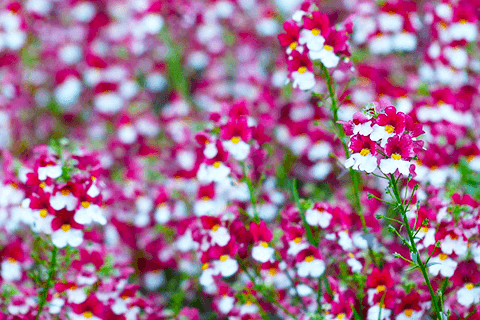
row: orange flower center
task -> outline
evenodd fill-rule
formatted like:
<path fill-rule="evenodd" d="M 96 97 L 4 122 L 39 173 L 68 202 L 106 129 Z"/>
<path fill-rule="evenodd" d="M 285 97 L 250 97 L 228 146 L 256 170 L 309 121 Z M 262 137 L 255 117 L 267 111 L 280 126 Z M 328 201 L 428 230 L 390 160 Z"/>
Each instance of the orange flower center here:
<path fill-rule="evenodd" d="M 83 208 L 88 208 L 90 205 L 91 204 L 87 201 L 82 201 L 81 204 Z"/>
<path fill-rule="evenodd" d="M 376 288 L 377 292 L 379 293 L 385 291 L 386 287 L 383 285 L 378 285 Z"/>
<path fill-rule="evenodd" d="M 408 309 L 404 310 L 404 312 L 405 316 L 410 317 L 413 315 L 413 310 L 411 309 Z"/>
<path fill-rule="evenodd" d="M 307 68 L 303 66 L 297 69 L 298 73 L 302 74 L 306 72 L 307 70 Z"/>
<path fill-rule="evenodd" d="M 71 225 L 69 224 L 63 224 L 61 227 L 61 228 L 64 232 L 68 232 L 71 228 Z"/>
<path fill-rule="evenodd" d="M 61 192 L 62 195 L 66 196 L 70 194 L 70 191 L 67 189 L 62 189 Z"/>
<path fill-rule="evenodd" d="M 215 232 L 216 231 L 218 230 L 220 226 L 217 224 L 215 225 L 210 229 Z"/>
<path fill-rule="evenodd" d="M 314 260 L 314 256 L 310 255 L 310 256 L 305 257 L 305 261 L 310 263 L 311 262 Z"/>
<path fill-rule="evenodd" d="M 395 128 L 391 125 L 388 125 L 388 123 L 385 127 L 385 131 L 389 133 L 390 133 L 394 132 Z"/>
<path fill-rule="evenodd" d="M 85 311 L 87 312 L 84 312 L 83 316 L 86 318 L 90 318 L 93 317 L 93 313 L 89 311 Z"/>
<path fill-rule="evenodd" d="M 439 259 L 443 261 L 447 259 L 448 257 L 448 255 L 443 253 L 440 253 L 438 257 L 439 257 Z"/>

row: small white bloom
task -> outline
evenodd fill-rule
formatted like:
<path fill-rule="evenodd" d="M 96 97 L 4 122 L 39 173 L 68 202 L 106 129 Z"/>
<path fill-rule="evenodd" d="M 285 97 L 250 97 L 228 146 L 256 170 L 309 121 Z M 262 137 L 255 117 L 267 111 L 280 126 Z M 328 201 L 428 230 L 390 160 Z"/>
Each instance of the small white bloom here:
<path fill-rule="evenodd" d="M 60 165 L 50 165 L 52 166 L 40 167 L 38 169 L 38 178 L 40 181 L 44 181 L 48 177 L 55 179 L 59 178 L 62 174 L 62 166 Z"/>
<path fill-rule="evenodd" d="M 53 244 L 57 247 L 62 248 L 68 244 L 72 247 L 78 247 L 83 241 L 83 232 L 80 230 L 71 228 L 70 225 L 63 225 L 61 228 L 53 232 L 51 236 Z"/>
<path fill-rule="evenodd" d="M 248 157 L 250 150 L 250 145 L 247 143 L 241 140 L 237 141 L 234 136 L 231 140 L 223 141 L 223 146 L 235 160 L 242 161 L 244 160 Z"/>
<path fill-rule="evenodd" d="M 304 91 L 306 91 L 312 89 L 315 85 L 315 78 L 313 73 L 309 71 L 299 72 L 300 71 L 296 71 L 292 72 L 293 83 L 292 84 L 293 88 L 297 88 L 297 87 Z"/>
<path fill-rule="evenodd" d="M 252 257 L 257 261 L 264 263 L 268 261 L 273 257 L 274 253 L 274 249 L 267 244 L 269 243 L 263 242 L 258 245 L 257 245 L 252 248 Z"/>
<path fill-rule="evenodd" d="M 322 209 L 320 210 L 315 208 L 311 208 L 306 211 L 305 216 L 307 223 L 312 226 L 319 226 L 323 228 L 327 228 L 329 225 L 332 218 L 332 215 L 328 212 Z"/>
<path fill-rule="evenodd" d="M 322 260 L 314 258 L 313 256 L 307 256 L 304 261 L 301 261 L 301 262 L 297 264 L 297 268 L 298 274 L 301 277 L 305 277 L 310 276 L 314 278 L 318 278 L 325 270 L 325 264 Z"/>
<path fill-rule="evenodd" d="M 372 173 L 377 167 L 377 158 L 370 153 L 369 153 L 364 156 L 360 153 L 355 153 L 350 156 L 350 158 L 345 161 L 345 167 L 348 168 L 352 167 L 355 170 L 364 171 L 368 173 Z"/>
<path fill-rule="evenodd" d="M 405 160 L 390 158 L 386 159 L 381 159 L 380 162 L 380 166 L 379 166 L 381 171 L 386 174 L 390 174 L 395 173 L 397 168 L 401 175 L 408 176 L 409 174 L 410 162 Z"/>
<path fill-rule="evenodd" d="M 434 257 L 430 259 L 430 263 L 434 263 L 433 265 L 429 266 L 429 270 L 430 274 L 436 276 L 440 273 L 443 277 L 450 277 L 453 275 L 458 264 L 457 262 L 450 258 L 445 254 L 441 253 L 436 257 Z"/>

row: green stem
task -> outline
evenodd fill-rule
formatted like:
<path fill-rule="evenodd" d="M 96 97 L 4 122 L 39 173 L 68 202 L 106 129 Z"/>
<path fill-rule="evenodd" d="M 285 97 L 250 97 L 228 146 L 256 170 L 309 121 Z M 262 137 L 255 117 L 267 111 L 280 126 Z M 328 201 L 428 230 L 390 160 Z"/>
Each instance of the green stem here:
<path fill-rule="evenodd" d="M 346 135 L 342 125 L 338 121 L 338 107 L 336 95 L 334 90 L 332 80 L 327 68 L 322 64 L 322 69 L 326 80 L 330 98 L 331 100 L 331 108 L 333 116 L 334 127 L 336 127 L 336 131 L 341 142 L 343 146 L 346 158 L 348 158 L 350 155 L 348 147 L 346 140 Z M 355 209 L 356 209 L 361 220 L 363 230 L 365 234 L 368 234 L 368 229 L 363 212 L 361 203 L 360 198 L 360 184 L 359 173 L 351 168 L 350 167 L 349 173 L 352 181 L 353 189 L 353 195 L 354 197 L 353 202 Z"/>
<path fill-rule="evenodd" d="M 316 242 L 310 227 L 307 222 L 305 216 L 305 211 L 302 206 L 301 204 L 296 185 L 296 180 L 293 180 L 293 185 L 292 189 L 294 200 L 301 216 L 304 227 L 306 231 L 307 238 L 310 244 L 316 247 L 317 246 L 317 242 Z"/>
<path fill-rule="evenodd" d="M 437 298 L 434 291 L 430 281 L 427 273 L 425 264 L 423 263 L 416 245 L 414 236 L 409 224 L 407 215 L 406 214 L 407 208 L 405 207 L 401 198 L 397 183 L 393 174 L 390 174 L 390 184 L 397 202 L 398 207 L 399 206 L 404 223 L 410 242 L 411 251 L 415 254 L 418 266 L 420 269 L 424 278 L 426 284 L 428 288 L 432 299 L 432 303 L 434 306 L 435 312 L 438 320 L 442 320 L 442 312 L 438 303 Z"/>
<path fill-rule="evenodd" d="M 257 209 L 257 201 L 254 187 L 251 180 L 248 175 L 245 162 L 241 162 L 242 171 L 246 181 L 249 190 L 250 198 L 251 201 L 254 214 L 254 218 L 255 222 L 259 223 L 259 217 Z"/>
<path fill-rule="evenodd" d="M 50 265 L 48 273 L 48 277 L 44 287 L 40 293 L 39 296 L 39 300 L 38 309 L 36 317 L 36 320 L 38 320 L 42 312 L 44 306 L 46 302 L 48 294 L 48 292 L 52 285 L 54 275 L 57 262 L 57 255 L 58 249 L 55 245 L 52 251 L 52 252 Z"/>

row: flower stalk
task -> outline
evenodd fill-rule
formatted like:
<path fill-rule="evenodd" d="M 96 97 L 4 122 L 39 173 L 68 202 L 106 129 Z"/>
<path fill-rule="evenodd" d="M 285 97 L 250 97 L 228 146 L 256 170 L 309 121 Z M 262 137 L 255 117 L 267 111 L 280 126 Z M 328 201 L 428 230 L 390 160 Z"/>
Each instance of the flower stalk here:
<path fill-rule="evenodd" d="M 57 263 L 57 258 L 58 248 L 54 245 L 52 252 L 50 264 L 48 272 L 48 276 L 45 285 L 41 291 L 40 291 L 39 295 L 38 312 L 37 310 L 36 320 L 38 320 L 46 303 L 46 301 L 48 296 L 48 292 L 52 286 L 53 284 L 54 276 Z"/>

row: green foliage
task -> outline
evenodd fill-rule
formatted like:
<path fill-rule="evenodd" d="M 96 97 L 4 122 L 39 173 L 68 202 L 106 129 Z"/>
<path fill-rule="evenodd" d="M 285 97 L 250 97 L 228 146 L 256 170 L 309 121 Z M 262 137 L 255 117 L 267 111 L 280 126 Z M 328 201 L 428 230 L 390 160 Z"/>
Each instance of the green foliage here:
<path fill-rule="evenodd" d="M 459 164 L 459 171 L 461 175 L 460 183 L 461 187 L 463 185 L 465 189 L 465 192 L 469 194 L 477 200 L 480 200 L 480 174 L 479 174 L 470 168 L 468 160 L 462 157 Z"/>

